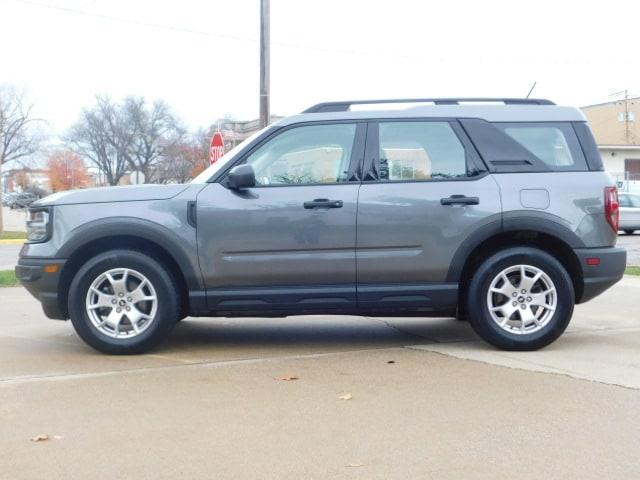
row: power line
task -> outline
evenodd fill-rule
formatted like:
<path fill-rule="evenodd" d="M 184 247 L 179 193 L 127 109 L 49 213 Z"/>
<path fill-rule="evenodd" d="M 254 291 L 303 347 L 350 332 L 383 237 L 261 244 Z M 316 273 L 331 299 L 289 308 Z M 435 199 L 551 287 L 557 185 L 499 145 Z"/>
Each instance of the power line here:
<path fill-rule="evenodd" d="M 220 38 L 236 41 L 255 43 L 259 42 L 259 38 L 244 37 L 235 35 L 215 33 L 206 31 L 173 26 L 165 24 L 141 21 L 122 17 L 92 12 L 84 10 L 41 3 L 29 0 L 13 0 L 14 2 L 35 7 L 47 9 L 69 14 L 72 14 L 104 20 L 170 31 L 178 33 L 184 33 L 209 37 Z M 271 44 L 282 47 L 327 53 L 333 53 L 357 56 L 374 57 L 383 57 L 399 59 L 423 60 L 426 58 L 419 56 L 412 56 L 398 53 L 384 52 L 369 52 L 346 49 L 334 49 L 318 46 L 272 41 Z M 433 60 L 441 63 L 442 59 Z"/>
<path fill-rule="evenodd" d="M 92 12 L 66 7 L 40 3 L 28 0 L 12 0 L 18 3 L 72 14 L 129 24 L 167 30 L 175 32 L 206 36 L 211 37 L 224 38 L 237 41 L 241 41 L 257 43 L 257 39 L 232 35 L 226 34 L 218 34 L 205 31 L 172 26 L 165 24 L 147 22 L 104 14 Z"/>

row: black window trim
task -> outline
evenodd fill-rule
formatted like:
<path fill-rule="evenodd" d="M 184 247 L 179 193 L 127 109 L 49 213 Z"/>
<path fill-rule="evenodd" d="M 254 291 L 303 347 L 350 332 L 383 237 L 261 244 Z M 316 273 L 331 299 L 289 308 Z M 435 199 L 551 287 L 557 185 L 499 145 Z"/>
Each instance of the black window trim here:
<path fill-rule="evenodd" d="M 363 184 L 390 183 L 412 183 L 455 182 L 476 181 L 486 176 L 489 172 L 477 150 L 456 118 L 446 117 L 409 117 L 407 118 L 377 118 L 368 120 L 367 138 L 361 177 Z M 448 123 L 464 149 L 467 172 L 474 171 L 474 175 L 467 175 L 462 177 L 448 178 L 382 180 L 378 178 L 380 161 L 379 154 L 379 124 L 393 122 L 429 122 Z"/>
<path fill-rule="evenodd" d="M 581 140 L 575 128 L 574 122 L 549 120 L 541 121 L 535 121 L 522 120 L 518 121 L 509 121 L 489 122 L 497 128 L 501 130 L 505 133 L 501 126 L 506 124 L 535 125 L 548 125 L 558 127 L 558 125 L 573 133 L 573 138 L 567 138 L 562 128 L 559 130 L 565 135 L 565 139 L 574 163 L 572 168 L 559 168 L 549 165 L 541 159 L 538 159 L 550 169 L 544 172 L 560 173 L 565 172 L 573 172 L 573 173 L 590 171 L 591 169 L 583 148 Z M 584 168 L 580 168 L 579 161 L 583 163 Z M 579 158 L 574 158 L 575 154 L 579 154 Z M 572 146 L 574 140 L 576 144 Z M 495 172 L 498 173 L 507 173 L 505 172 Z M 512 172 L 516 174 L 521 172 Z"/>
<path fill-rule="evenodd" d="M 352 124 L 356 126 L 356 130 L 354 136 L 354 140 L 348 167 L 348 177 L 347 181 L 337 182 L 323 182 L 313 183 L 257 185 L 251 188 L 299 187 L 314 186 L 349 185 L 360 184 L 361 182 L 356 175 L 360 172 L 360 167 L 364 154 L 367 131 L 367 120 L 346 120 L 332 120 L 301 122 L 284 126 L 273 130 L 258 138 L 252 143 L 239 155 L 237 159 L 224 169 L 211 178 L 207 183 L 219 183 L 224 185 L 228 172 L 234 167 L 245 163 L 248 157 L 258 149 L 276 137 L 289 130 L 300 127 L 341 124 Z"/>

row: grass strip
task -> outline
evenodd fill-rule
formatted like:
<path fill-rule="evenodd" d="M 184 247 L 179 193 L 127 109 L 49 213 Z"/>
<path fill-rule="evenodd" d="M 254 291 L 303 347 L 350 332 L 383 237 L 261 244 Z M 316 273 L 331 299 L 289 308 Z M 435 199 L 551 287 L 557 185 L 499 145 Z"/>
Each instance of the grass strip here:
<path fill-rule="evenodd" d="M 13 287 L 19 285 L 18 281 L 13 270 L 0 270 L 0 287 Z"/>

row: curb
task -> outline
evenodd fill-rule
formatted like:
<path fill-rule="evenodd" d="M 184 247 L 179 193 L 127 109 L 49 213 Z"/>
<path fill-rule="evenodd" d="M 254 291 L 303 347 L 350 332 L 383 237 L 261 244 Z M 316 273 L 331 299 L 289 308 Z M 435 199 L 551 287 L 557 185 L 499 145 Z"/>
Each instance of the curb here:
<path fill-rule="evenodd" d="M 26 239 L 0 239 L 0 245 L 7 244 L 21 244 L 26 242 Z"/>

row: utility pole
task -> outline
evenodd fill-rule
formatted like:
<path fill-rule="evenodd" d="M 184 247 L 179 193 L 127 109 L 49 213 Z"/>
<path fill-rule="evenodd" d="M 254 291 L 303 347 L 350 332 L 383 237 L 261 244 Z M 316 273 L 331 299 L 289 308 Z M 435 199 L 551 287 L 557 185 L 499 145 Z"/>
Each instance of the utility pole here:
<path fill-rule="evenodd" d="M 260 0 L 260 127 L 263 128 L 269 124 L 270 116 L 269 100 L 270 86 L 270 0 Z"/>
<path fill-rule="evenodd" d="M 628 91 L 626 88 L 624 91 L 624 102 L 625 110 L 624 114 L 625 118 L 625 136 L 626 144 L 629 144 L 629 122 L 628 101 Z"/>
<path fill-rule="evenodd" d="M 628 90 L 626 89 L 623 91 L 617 92 L 608 96 L 611 96 L 609 97 L 624 94 L 624 112 L 625 134 L 625 143 L 629 145 L 630 137 L 629 112 L 628 107 Z"/>

